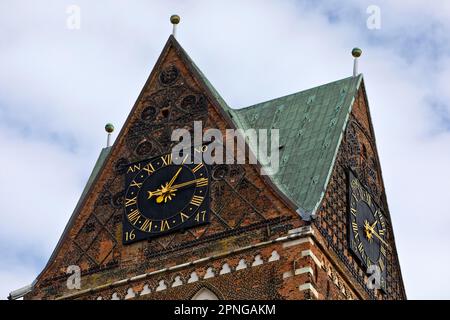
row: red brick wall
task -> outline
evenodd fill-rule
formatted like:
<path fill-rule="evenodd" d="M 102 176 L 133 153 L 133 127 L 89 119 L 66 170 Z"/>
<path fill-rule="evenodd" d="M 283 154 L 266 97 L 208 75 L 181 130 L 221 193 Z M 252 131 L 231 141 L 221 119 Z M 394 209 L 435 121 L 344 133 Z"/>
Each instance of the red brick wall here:
<path fill-rule="evenodd" d="M 350 168 L 356 172 L 365 185 L 369 187 L 373 196 L 380 205 L 389 220 L 390 216 L 381 175 L 380 165 L 376 149 L 375 141 L 368 111 L 367 102 L 365 96 L 364 85 L 362 85 L 357 95 L 343 141 L 339 149 L 334 169 L 321 206 L 315 225 L 322 237 L 320 241 L 342 270 L 350 275 L 354 287 L 358 288 L 359 296 L 366 298 L 389 299 L 406 299 L 391 225 L 388 226 L 387 239 L 393 249 L 388 255 L 388 294 L 384 295 L 366 289 L 367 277 L 365 273 L 348 249 L 347 218 L 347 169 Z"/>
<path fill-rule="evenodd" d="M 340 149 L 337 162 L 312 234 L 293 240 L 279 240 L 290 230 L 307 225 L 261 178 L 255 165 L 228 165 L 223 179 L 214 179 L 211 185 L 211 221 L 209 225 L 167 235 L 159 238 L 122 246 L 121 225 L 124 182 L 120 164 L 141 160 L 150 157 L 138 153 L 145 142 L 155 148 L 152 154 L 171 151 L 171 142 L 167 135 L 172 129 L 180 127 L 191 129 L 193 120 L 204 120 L 204 128 L 219 128 L 222 132 L 231 126 L 192 72 L 186 65 L 186 60 L 175 45 L 166 48 L 145 86 L 124 127 L 118 137 L 108 159 L 80 209 L 53 260 L 40 276 L 34 290 L 26 299 L 52 299 L 76 293 L 66 288 L 66 268 L 70 265 L 79 265 L 82 270 L 82 289 L 98 288 L 93 292 L 72 296 L 77 299 L 110 299 L 114 293 L 123 300 L 131 288 L 141 299 L 190 299 L 204 286 L 221 298 L 228 299 L 343 299 L 370 297 L 350 272 L 362 273 L 347 250 L 346 235 L 346 184 L 344 170 L 350 160 L 347 137 Z M 352 119 L 360 124 L 367 132 L 371 132 L 362 91 L 360 92 L 352 114 Z M 188 113 L 180 109 L 179 104 L 186 95 L 194 95 L 199 99 L 206 96 L 205 110 L 198 104 Z M 163 85 L 157 77 L 170 66 L 175 66 L 181 73 L 172 86 Z M 155 271 L 159 272 L 140 280 L 104 288 L 97 286 Z M 157 104 L 157 113 L 151 123 L 142 120 L 142 114 L 151 104 Z M 157 271 L 211 256 L 208 261 L 187 266 L 174 271 Z M 357 141 L 367 141 L 369 156 L 376 155 L 376 148 L 369 143 L 371 139 L 356 130 Z M 268 244 L 217 257 L 213 256 L 226 252 L 261 243 Z M 381 195 L 385 194 L 378 170 L 375 182 Z M 389 298 L 401 298 L 401 288 L 394 288 Z M 216 274 L 213 278 L 203 279 L 208 268 L 213 268 Z M 250 265 L 245 269 L 235 270 L 242 258 Z M 200 279 L 196 283 L 187 283 L 194 270 Z M 231 273 L 218 275 L 226 262 L 230 267 Z M 250 266 L 258 254 L 264 263 L 258 266 Z M 393 255 L 394 277 L 399 278 L 398 265 Z M 279 260 L 268 262 L 274 250 L 280 256 Z M 139 296 L 146 284 L 151 290 L 150 294 Z M 155 292 L 162 280 L 168 289 Z M 183 284 L 172 288 L 175 279 L 181 280 Z"/>
<path fill-rule="evenodd" d="M 27 298 L 52 298 L 72 293 L 65 285 L 67 277 L 66 268 L 70 265 L 79 265 L 82 270 L 82 289 L 91 287 L 194 260 L 247 245 L 253 244 L 285 234 L 287 230 L 304 224 L 292 210 L 266 185 L 259 175 L 257 167 L 252 165 L 230 165 L 224 179 L 214 180 L 211 186 L 211 207 L 213 211 L 209 225 L 171 234 L 156 239 L 123 246 L 121 239 L 121 225 L 124 179 L 120 171 L 120 162 L 131 162 L 144 159 L 136 151 L 142 143 L 139 139 L 148 139 L 161 153 L 170 151 L 171 145 L 167 140 L 167 131 L 179 127 L 193 128 L 193 120 L 203 120 L 205 129 L 209 127 L 218 128 L 223 131 L 229 126 L 208 95 L 205 112 L 183 113 L 178 107 L 178 101 L 188 94 L 203 96 L 201 82 L 194 78 L 176 47 L 171 46 L 163 52 L 162 59 L 150 77 L 118 138 L 103 168 L 85 200 L 54 259 L 40 276 L 34 290 Z M 172 65 L 179 69 L 180 74 L 172 88 L 164 86 L 159 80 L 160 71 Z M 142 112 L 148 107 L 150 102 L 158 104 L 159 113 L 150 125 L 140 119 Z M 266 297 L 275 288 L 261 282 L 261 289 L 254 296 Z M 160 92 L 174 100 L 163 106 L 164 101 L 156 101 Z M 169 119 L 165 119 L 161 111 L 165 108 L 169 111 Z M 172 116 L 182 120 L 169 120 Z M 266 278 L 271 281 L 271 277 L 267 274 Z M 225 288 L 226 284 L 216 286 Z"/>

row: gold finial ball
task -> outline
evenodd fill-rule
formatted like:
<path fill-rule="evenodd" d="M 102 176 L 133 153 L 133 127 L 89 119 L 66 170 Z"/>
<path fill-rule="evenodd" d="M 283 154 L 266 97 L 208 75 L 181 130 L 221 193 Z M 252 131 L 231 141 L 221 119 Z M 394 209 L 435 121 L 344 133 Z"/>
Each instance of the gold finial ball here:
<path fill-rule="evenodd" d="M 105 125 L 105 131 L 108 133 L 112 133 L 114 130 L 114 126 L 110 123 L 109 123 Z"/>
<path fill-rule="evenodd" d="M 170 18 L 170 22 L 173 24 L 177 24 L 179 23 L 181 19 L 180 20 L 180 16 L 179 16 L 175 14 L 174 16 L 173 14 Z"/>
<path fill-rule="evenodd" d="M 363 51 L 359 48 L 353 48 L 352 52 L 352 56 L 355 58 L 357 58 L 361 56 L 362 52 Z"/>

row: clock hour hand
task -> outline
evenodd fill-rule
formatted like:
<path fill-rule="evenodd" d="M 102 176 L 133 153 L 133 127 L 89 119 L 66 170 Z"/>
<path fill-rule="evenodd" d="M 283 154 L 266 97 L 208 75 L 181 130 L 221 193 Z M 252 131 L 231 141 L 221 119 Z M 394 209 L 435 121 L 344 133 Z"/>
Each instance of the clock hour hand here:
<path fill-rule="evenodd" d="M 171 200 L 171 192 L 176 191 L 172 187 L 172 185 L 175 181 L 179 175 L 183 167 L 183 165 L 187 159 L 189 155 L 186 155 L 182 162 L 180 167 L 172 178 L 166 185 L 167 186 L 162 187 L 161 194 L 159 194 L 157 200 L 156 198 L 156 203 L 167 202 L 167 199 Z"/>
<path fill-rule="evenodd" d="M 388 247 L 390 247 L 381 237 L 375 230 L 375 227 L 378 222 L 379 221 L 375 221 L 372 225 L 369 224 L 367 220 L 364 223 L 364 225 L 366 233 L 368 240 L 371 240 L 373 234 L 374 235 L 382 242 L 382 243 Z"/>
<path fill-rule="evenodd" d="M 188 157 L 188 155 L 186 155 L 182 162 L 180 167 L 172 178 L 167 185 L 166 188 L 171 188 L 172 185 L 175 181 L 181 171 L 183 167 L 182 165 L 184 164 Z"/>

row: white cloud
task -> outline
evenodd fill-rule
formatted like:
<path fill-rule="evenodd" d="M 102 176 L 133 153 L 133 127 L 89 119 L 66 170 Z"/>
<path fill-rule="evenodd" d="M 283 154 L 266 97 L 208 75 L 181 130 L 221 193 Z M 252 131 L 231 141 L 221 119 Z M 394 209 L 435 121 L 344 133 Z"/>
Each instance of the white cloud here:
<path fill-rule="evenodd" d="M 364 73 L 405 283 L 410 298 L 450 298 L 450 276 L 437 272 L 423 273 L 429 264 L 444 266 L 450 262 L 448 248 L 450 238 L 443 228 L 449 224 L 450 209 L 444 204 L 448 191 L 450 152 L 449 124 L 442 119 L 450 110 L 448 86 L 450 80 L 449 23 L 450 9 L 448 1 L 409 1 L 407 6 L 398 1 L 377 1 L 382 13 L 382 29 L 369 31 L 366 27 L 366 8 L 372 2 L 351 0 L 342 5 L 342 1 L 171 1 L 128 1 L 75 1 L 81 7 L 81 31 L 71 31 L 65 28 L 66 8 L 72 1 L 45 2 L 5 1 L 0 4 L 0 142 L 4 152 L 1 161 L 0 181 L 9 181 L 0 185 L 0 218 L 9 221 L 8 225 L 0 224 L 0 236 L 13 238 L 18 248 L 9 248 L 8 255 L 29 250 L 31 256 L 42 256 L 41 267 L 54 247 L 79 195 L 105 139 L 103 125 L 110 121 L 120 128 L 172 29 L 167 18 L 174 12 L 181 14 L 178 36 L 180 42 L 231 106 L 241 107 L 349 76 L 352 71 L 351 47 L 359 46 L 364 50 L 359 69 Z M 32 279 L 7 270 L 0 264 L 1 279 L 16 279 L 17 283 L 2 281 L 0 294 L 26 284 Z M 440 115 L 429 104 L 431 99 L 442 103 Z M 11 259 L 12 270 L 20 265 L 20 259 Z M 37 216 L 42 223 L 37 227 L 34 222 Z"/>

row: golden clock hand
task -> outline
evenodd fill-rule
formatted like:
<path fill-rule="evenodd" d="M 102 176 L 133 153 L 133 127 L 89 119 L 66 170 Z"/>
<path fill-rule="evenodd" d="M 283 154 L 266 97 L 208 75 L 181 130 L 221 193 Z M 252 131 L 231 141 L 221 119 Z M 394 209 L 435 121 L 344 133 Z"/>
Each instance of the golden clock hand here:
<path fill-rule="evenodd" d="M 152 192 L 153 191 L 147 191 L 148 193 L 148 199 L 150 199 L 154 196 L 158 196 L 162 194 L 162 190 L 160 189 L 158 189 Z"/>
<path fill-rule="evenodd" d="M 162 193 L 161 196 L 160 194 L 156 200 L 157 203 L 161 203 L 164 199 L 164 195 Z"/>
<path fill-rule="evenodd" d="M 371 230 L 372 228 L 373 230 L 378 222 L 378 220 L 377 220 L 373 223 L 374 224 L 370 226 Z"/>
<path fill-rule="evenodd" d="M 157 203 L 166 202 L 167 202 L 167 199 L 171 200 L 170 193 L 174 191 L 175 191 L 173 187 L 172 189 L 172 184 L 174 183 L 181 171 L 183 167 L 182 165 L 184 164 L 187 159 L 189 155 L 186 155 L 182 162 L 180 167 L 172 178 L 166 185 L 167 186 L 162 187 L 161 193 L 156 200 Z M 169 193 L 169 196 L 167 196 L 167 193 Z"/>
<path fill-rule="evenodd" d="M 374 235 L 385 245 L 388 247 L 390 247 L 389 244 L 388 244 L 380 237 L 376 231 L 372 229 L 373 230 L 371 230 Z"/>
<path fill-rule="evenodd" d="M 193 184 L 198 182 L 207 181 L 207 179 L 205 178 L 199 178 L 197 179 L 185 182 L 179 184 L 173 185 L 171 189 L 172 191 L 176 191 L 176 190 L 185 186 Z"/>
<path fill-rule="evenodd" d="M 197 179 L 185 182 L 171 186 L 168 190 L 168 191 L 172 192 L 172 193 L 176 191 L 180 188 L 199 182 L 207 181 L 207 179 L 205 178 L 201 178 Z M 160 203 L 166 200 L 166 197 L 164 191 L 160 190 L 158 190 L 152 193 L 154 195 L 158 195 L 158 197 L 156 200 L 157 203 Z M 150 195 L 148 199 L 152 198 L 150 197 Z M 168 199 L 171 200 L 171 198 Z"/>
<path fill-rule="evenodd" d="M 183 167 L 182 165 L 184 164 L 187 159 L 188 155 L 186 155 L 182 162 L 180 167 L 172 178 L 169 182 L 167 186 L 165 187 L 168 189 L 170 189 L 172 185 L 178 176 L 181 171 Z"/>
<path fill-rule="evenodd" d="M 366 219 L 364 222 L 364 229 L 366 236 L 366 238 L 370 241 L 372 238 L 372 230 L 370 225 L 368 221 Z"/>

